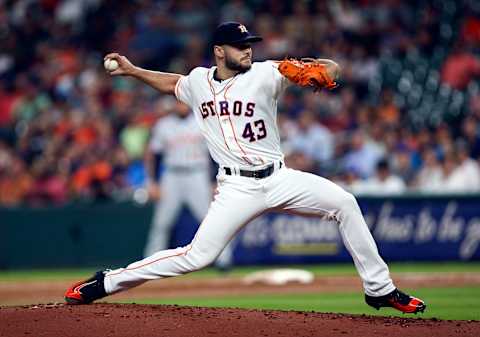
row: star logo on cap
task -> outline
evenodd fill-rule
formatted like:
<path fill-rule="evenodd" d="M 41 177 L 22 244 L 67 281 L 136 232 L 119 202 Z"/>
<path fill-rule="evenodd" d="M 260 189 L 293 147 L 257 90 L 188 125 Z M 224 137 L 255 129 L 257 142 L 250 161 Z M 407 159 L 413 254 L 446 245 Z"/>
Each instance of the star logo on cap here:
<path fill-rule="evenodd" d="M 241 33 L 248 33 L 248 31 L 246 27 L 242 24 L 241 24 L 237 27 L 240 29 Z"/>

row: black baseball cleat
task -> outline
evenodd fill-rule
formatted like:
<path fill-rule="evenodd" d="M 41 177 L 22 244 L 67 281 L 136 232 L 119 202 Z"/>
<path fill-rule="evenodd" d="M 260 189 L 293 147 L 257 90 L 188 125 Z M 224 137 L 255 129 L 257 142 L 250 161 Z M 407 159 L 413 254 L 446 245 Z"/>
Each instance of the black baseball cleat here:
<path fill-rule="evenodd" d="M 423 312 L 426 308 L 426 304 L 421 300 L 404 293 L 397 289 L 388 294 L 380 297 L 376 297 L 365 295 L 365 300 L 367 304 L 373 307 L 378 310 L 382 307 L 392 307 L 404 313 L 412 313 Z"/>
<path fill-rule="evenodd" d="M 98 271 L 90 278 L 84 281 L 79 282 L 70 287 L 66 292 L 64 296 L 67 303 L 75 305 L 84 304 L 88 304 L 96 300 L 107 296 L 104 287 L 104 279 L 106 271 Z"/>

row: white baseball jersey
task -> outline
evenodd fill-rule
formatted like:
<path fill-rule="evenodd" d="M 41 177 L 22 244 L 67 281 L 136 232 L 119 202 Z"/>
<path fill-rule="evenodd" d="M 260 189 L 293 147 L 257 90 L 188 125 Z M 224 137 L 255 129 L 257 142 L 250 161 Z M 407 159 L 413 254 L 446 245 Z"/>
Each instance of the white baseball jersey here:
<path fill-rule="evenodd" d="M 191 107 L 205 137 L 212 157 L 222 168 L 217 176 L 218 190 L 191 244 L 169 250 L 162 250 L 140 261 L 107 273 L 104 280 L 105 291 L 109 294 L 128 289 L 153 279 L 180 275 L 203 268 L 213 262 L 239 230 L 258 215 L 271 210 L 321 217 L 336 221 L 346 247 L 351 254 L 358 272 L 362 279 L 365 293 L 370 296 L 384 296 L 395 289 L 386 264 L 381 258 L 354 196 L 330 181 L 318 176 L 285 167 L 281 162 L 283 157 L 280 147 L 280 139 L 276 119 L 277 98 L 289 81 L 278 72 L 276 62 L 267 61 L 253 64 L 249 71 L 220 82 L 213 79 L 215 68 L 195 68 L 189 75 L 180 78 L 174 90 L 177 98 Z M 252 171 L 267 172 L 263 177 L 252 175 Z M 190 194 L 196 193 L 194 189 L 187 189 Z"/>
<path fill-rule="evenodd" d="M 208 152 L 203 136 L 193 115 L 191 114 L 184 118 L 171 114 L 157 121 L 153 129 L 149 146 L 152 151 L 156 153 L 162 153 L 164 156 L 164 163 L 166 167 L 208 167 L 209 163 Z"/>
<path fill-rule="evenodd" d="M 282 76 L 277 69 L 277 63 L 272 61 L 254 62 L 250 70 L 223 81 L 218 81 L 213 78 L 216 67 L 208 68 L 198 67 L 192 70 L 188 76 L 181 77 L 176 86 L 175 93 L 177 98 L 191 107 L 203 133 L 207 140 L 207 144 L 212 157 L 220 166 L 236 166 L 242 168 L 252 168 L 252 166 L 261 166 L 284 158 L 280 147 L 280 137 L 276 123 L 277 99 L 279 95 L 289 83 L 288 79 Z"/>

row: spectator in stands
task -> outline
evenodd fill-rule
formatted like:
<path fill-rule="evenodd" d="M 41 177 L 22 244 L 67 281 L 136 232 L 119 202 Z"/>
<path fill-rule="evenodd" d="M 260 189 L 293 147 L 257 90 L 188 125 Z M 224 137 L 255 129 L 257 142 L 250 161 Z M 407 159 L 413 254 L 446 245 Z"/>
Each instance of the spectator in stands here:
<path fill-rule="evenodd" d="M 36 161 L 32 169 L 34 181 L 29 192 L 28 197 L 30 204 L 37 206 L 44 206 L 52 203 L 57 204 L 65 203 L 71 197 L 68 184 L 68 174 L 55 164 L 55 158 L 51 157 L 50 158 Z"/>
<path fill-rule="evenodd" d="M 455 145 L 456 163 L 457 161 L 458 165 L 455 170 L 458 175 L 462 177 L 466 182 L 461 190 L 465 192 L 480 192 L 480 168 L 478 162 L 470 157 L 470 150 L 467 143 L 463 140 L 459 140 Z"/>
<path fill-rule="evenodd" d="M 350 187 L 352 193 L 357 194 L 391 195 L 397 195 L 403 193 L 406 189 L 405 182 L 398 176 L 392 173 L 387 160 L 382 158 L 377 164 L 376 167 L 375 175 L 365 180 L 356 180 Z"/>
<path fill-rule="evenodd" d="M 287 145 L 286 145 L 295 156 L 296 160 L 308 161 L 311 165 L 310 171 L 316 167 L 324 165 L 328 165 L 332 158 L 334 149 L 333 136 L 328 129 L 318 122 L 316 115 L 311 110 L 305 110 L 300 113 L 298 121 L 298 131 L 296 135 L 290 138 Z"/>
<path fill-rule="evenodd" d="M 0 205 L 9 206 L 19 206 L 30 194 L 34 181 L 25 164 L 22 159 L 15 155 L 15 154 L 8 151 L 6 152 L 0 148 Z"/>
<path fill-rule="evenodd" d="M 459 170 L 459 166 L 456 161 L 455 154 L 452 152 L 448 152 L 444 154 L 442 162 L 442 173 L 440 182 L 438 187 L 433 192 L 440 193 L 462 193 L 466 187 L 467 189 L 469 184 L 468 178 L 463 176 L 461 170 Z"/>
<path fill-rule="evenodd" d="M 476 118 L 470 116 L 464 119 L 462 123 L 462 135 L 463 139 L 467 142 L 468 147 L 470 150 L 469 156 L 475 159 L 480 159 L 480 128 L 478 122 Z M 480 103 L 480 98 L 479 101 Z"/>
<path fill-rule="evenodd" d="M 414 186 L 418 191 L 423 192 L 429 193 L 437 191 L 441 189 L 442 173 L 442 167 L 439 161 L 436 153 L 433 148 L 426 148 L 422 153 L 422 163 L 417 175 L 415 179 Z"/>
<path fill-rule="evenodd" d="M 382 93 L 381 100 L 379 105 L 377 109 L 377 117 L 380 123 L 385 126 L 396 126 L 400 121 L 400 112 L 394 101 L 394 96 L 392 90 L 387 90 Z"/>
<path fill-rule="evenodd" d="M 371 177 L 373 175 L 376 166 L 383 154 L 381 150 L 375 145 L 369 141 L 367 134 L 364 130 L 359 129 L 354 131 L 351 137 L 350 144 L 350 148 L 345 155 L 343 159 L 343 167 L 347 170 L 352 170 L 358 173 L 361 178 L 364 179 Z"/>
<path fill-rule="evenodd" d="M 468 2 L 455 16 L 461 25 L 460 35 L 453 35 L 447 42 L 439 32 L 444 6 L 439 2 L 372 2 L 332 1 L 328 2 L 226 1 L 216 13 L 208 10 L 213 0 L 176 2 L 147 0 L 134 3 L 102 0 L 0 1 L 0 70 L 0 186 L 0 204 L 16 205 L 23 202 L 32 202 L 36 204 L 61 203 L 84 198 L 129 198 L 135 187 L 143 184 L 143 168 L 138 158 L 143 149 L 150 124 L 157 114 L 157 93 L 127 79 L 106 77 L 99 56 L 112 49 L 129 52 L 143 66 L 185 73 L 195 64 L 210 65 L 207 37 L 216 23 L 216 15 L 250 21 L 255 13 L 255 30 L 265 38 L 255 55 L 262 59 L 278 59 L 299 54 L 337 58 L 343 69 L 341 86 L 334 92 L 310 93 L 290 86 L 279 102 L 279 123 L 288 165 L 345 180 L 350 182 L 375 176 L 378 159 L 385 156 L 394 172 L 408 183 L 414 174 L 413 188 L 442 191 L 440 166 L 435 157 L 446 156 L 445 177 L 453 186 L 458 179 L 450 171 L 474 177 L 471 159 L 478 160 L 480 156 L 480 96 L 476 90 L 479 71 L 478 48 L 478 16 Z M 447 51 L 452 40 L 458 41 L 441 69 L 442 80 L 456 89 L 464 90 L 462 112 L 449 124 L 437 120 L 430 123 L 428 104 L 423 122 L 416 110 L 411 112 L 396 91 L 398 74 L 405 73 L 405 63 L 425 63 L 425 77 L 435 81 L 432 91 L 436 90 L 437 61 L 443 60 L 441 50 Z M 452 157 L 447 153 L 457 153 L 454 145 L 459 138 L 466 140 L 470 153 Z M 399 57 L 401 61 L 389 63 L 393 82 L 383 77 L 384 59 Z M 434 111 L 442 119 L 442 111 Z M 460 134 L 454 128 L 461 125 Z M 416 88 L 411 93 L 421 92 Z"/>
<path fill-rule="evenodd" d="M 413 182 L 414 178 L 415 172 L 412 165 L 412 155 L 410 151 L 404 146 L 399 146 L 401 147 L 395 149 L 395 150 L 391 155 L 390 165 L 392 172 L 403 180 L 407 186 L 411 186 Z"/>
<path fill-rule="evenodd" d="M 436 128 L 434 138 L 435 147 L 438 154 L 441 159 L 448 153 L 454 152 L 454 142 L 453 138 L 452 133 L 449 127 L 445 122 Z"/>

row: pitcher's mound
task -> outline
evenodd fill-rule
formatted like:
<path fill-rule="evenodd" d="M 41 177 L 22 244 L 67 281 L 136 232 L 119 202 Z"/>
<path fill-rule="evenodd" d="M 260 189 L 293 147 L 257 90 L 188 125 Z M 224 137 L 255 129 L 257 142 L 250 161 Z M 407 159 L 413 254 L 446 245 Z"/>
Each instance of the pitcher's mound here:
<path fill-rule="evenodd" d="M 477 336 L 480 329 L 480 321 L 442 321 L 434 319 L 380 317 L 304 312 L 215 308 L 186 307 L 162 305 L 111 304 L 102 303 L 82 306 L 70 306 L 62 304 L 41 305 L 18 307 L 0 307 L 0 337 L 46 336 L 51 337 L 79 337 L 94 336 L 105 337 L 109 336 L 116 337 L 128 336 L 141 337 L 166 336 L 170 337 L 243 336 L 247 337 L 258 336 L 292 337 L 335 336 L 349 337 L 382 336 L 394 337 L 417 336 L 427 337 L 460 336 Z"/>

